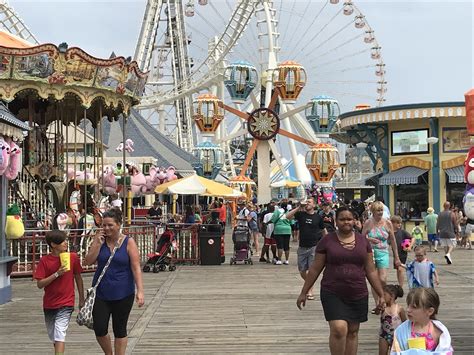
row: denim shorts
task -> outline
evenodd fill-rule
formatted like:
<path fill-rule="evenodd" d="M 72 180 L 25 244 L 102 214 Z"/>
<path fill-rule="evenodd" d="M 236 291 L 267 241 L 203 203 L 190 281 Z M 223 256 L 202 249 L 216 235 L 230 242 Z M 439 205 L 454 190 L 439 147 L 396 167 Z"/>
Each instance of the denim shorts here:
<path fill-rule="evenodd" d="M 316 246 L 312 247 L 299 247 L 297 251 L 298 265 L 298 269 L 300 272 L 309 270 L 310 267 L 313 262 L 315 255 Z"/>

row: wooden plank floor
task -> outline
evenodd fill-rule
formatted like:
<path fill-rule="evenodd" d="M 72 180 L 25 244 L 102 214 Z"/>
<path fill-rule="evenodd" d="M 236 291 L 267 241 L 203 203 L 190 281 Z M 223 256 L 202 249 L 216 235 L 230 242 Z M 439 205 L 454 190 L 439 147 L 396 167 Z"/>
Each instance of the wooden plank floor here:
<path fill-rule="evenodd" d="M 328 354 L 328 327 L 324 319 L 319 298 L 308 302 L 305 311 L 299 311 L 294 303 L 303 283 L 297 272 L 295 253 L 289 266 L 277 266 L 257 263 L 253 265 L 191 266 L 180 266 L 176 272 L 149 273 L 144 275 L 146 306 L 140 309 L 134 305 L 129 324 L 129 354 L 162 354 L 173 353 L 186 354 L 263 353 L 270 354 L 311 353 Z M 450 329 L 456 354 L 474 354 L 473 287 L 473 251 L 457 249 L 453 254 L 454 264 L 449 266 L 445 264 L 442 253 L 430 253 L 429 257 L 437 264 L 442 284 L 437 289 L 442 300 L 439 318 Z M 28 279 L 13 279 L 13 302 L 0 306 L 0 354 L 48 354 L 52 349 L 44 327 L 41 305 L 42 291 L 37 289 L 35 283 Z M 67 334 L 67 354 L 101 354 L 100 350 L 91 331 L 77 325 L 72 321 Z M 377 354 L 378 317 L 369 314 L 369 321 L 361 326 L 359 345 L 359 354 Z M 91 275 L 84 275 L 85 286 L 91 284 Z M 396 279 L 392 269 L 389 278 L 393 283 Z M 229 253 L 231 245 L 228 239 L 226 248 Z"/>

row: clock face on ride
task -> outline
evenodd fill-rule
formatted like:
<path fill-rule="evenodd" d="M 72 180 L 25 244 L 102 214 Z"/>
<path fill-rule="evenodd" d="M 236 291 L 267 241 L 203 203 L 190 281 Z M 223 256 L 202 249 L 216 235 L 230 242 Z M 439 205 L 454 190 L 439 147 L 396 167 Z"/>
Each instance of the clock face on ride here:
<path fill-rule="evenodd" d="M 248 132 L 255 138 L 259 140 L 269 140 L 275 137 L 278 132 L 280 127 L 280 123 L 278 115 L 272 110 L 267 108 L 260 108 L 251 112 L 247 123 L 248 128 Z"/>

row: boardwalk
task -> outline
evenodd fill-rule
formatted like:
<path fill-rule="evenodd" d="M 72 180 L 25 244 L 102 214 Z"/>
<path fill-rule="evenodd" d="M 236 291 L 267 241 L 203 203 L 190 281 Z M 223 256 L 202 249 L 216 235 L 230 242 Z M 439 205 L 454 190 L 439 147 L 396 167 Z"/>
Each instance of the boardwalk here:
<path fill-rule="evenodd" d="M 134 305 L 129 324 L 130 335 L 128 353 L 133 354 L 200 353 L 213 354 L 236 353 L 265 353 L 270 354 L 311 353 L 328 354 L 328 328 L 324 320 L 319 299 L 309 301 L 304 311 L 296 310 L 295 301 L 301 286 L 293 255 L 293 264 L 277 266 L 263 264 L 228 266 L 180 266 L 176 272 L 150 273 L 144 275 L 146 306 L 140 310 Z M 474 354 L 473 293 L 473 261 L 474 251 L 456 250 L 454 254 L 454 265 L 446 266 L 441 253 L 429 255 L 438 267 L 441 283 L 438 289 L 442 302 L 439 318 L 445 323 L 451 332 L 456 354 Z M 44 328 L 41 307 L 42 291 L 37 289 L 34 283 L 26 279 L 16 279 L 12 281 L 14 301 L 0 307 L 0 354 L 46 354 L 52 350 Z M 72 322 L 68 332 L 67 354 L 101 354 L 92 332 Z M 359 354 L 377 354 L 378 317 L 372 315 L 361 328 Z M 86 286 L 90 284 L 91 276 L 87 274 L 84 278 Z M 395 281 L 395 274 L 391 270 L 389 279 Z"/>

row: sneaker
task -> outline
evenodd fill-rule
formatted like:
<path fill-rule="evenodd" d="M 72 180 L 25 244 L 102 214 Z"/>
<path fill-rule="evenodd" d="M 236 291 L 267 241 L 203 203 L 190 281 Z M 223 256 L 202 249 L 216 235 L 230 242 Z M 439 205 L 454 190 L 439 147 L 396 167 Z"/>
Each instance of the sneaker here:
<path fill-rule="evenodd" d="M 282 264 L 281 260 L 277 260 L 275 263 L 275 265 L 282 265 Z"/>
<path fill-rule="evenodd" d="M 282 263 L 285 265 L 289 265 L 289 264 L 288 260 L 286 260 Z"/>
<path fill-rule="evenodd" d="M 259 261 L 260 262 L 264 262 L 265 263 L 268 261 L 264 258 L 260 258 Z"/>
<path fill-rule="evenodd" d="M 443 257 L 445 257 L 447 264 L 450 264 L 448 265 L 452 264 L 452 260 L 450 254 L 447 254 Z"/>
<path fill-rule="evenodd" d="M 434 249 L 434 252 L 438 252 L 438 250 L 436 249 Z"/>

